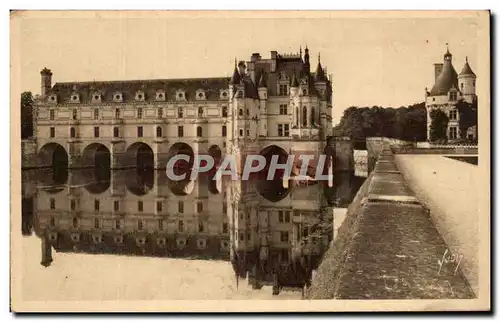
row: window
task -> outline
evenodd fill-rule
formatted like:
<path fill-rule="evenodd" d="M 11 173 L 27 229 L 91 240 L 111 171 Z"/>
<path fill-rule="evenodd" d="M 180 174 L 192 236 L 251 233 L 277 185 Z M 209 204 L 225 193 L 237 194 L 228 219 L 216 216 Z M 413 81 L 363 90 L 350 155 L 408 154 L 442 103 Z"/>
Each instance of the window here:
<path fill-rule="evenodd" d="M 456 101 L 457 99 L 457 92 L 453 91 L 451 92 L 450 93 L 450 100 L 452 101 Z"/>
<path fill-rule="evenodd" d="M 278 124 L 278 136 L 282 137 L 286 137 L 290 135 L 289 128 L 289 124 Z"/>
<path fill-rule="evenodd" d="M 162 219 L 158 219 L 158 229 L 160 230 L 164 230 L 164 220 Z"/>
<path fill-rule="evenodd" d="M 120 207 L 120 202 L 116 200 L 114 202 L 114 211 L 119 211 Z"/>
<path fill-rule="evenodd" d="M 280 223 L 284 222 L 284 212 L 282 211 L 278 211 L 279 221 Z"/>
<path fill-rule="evenodd" d="M 461 86 L 461 91 L 465 90 L 464 89 L 464 83 L 461 83 L 460 88 Z"/>
<path fill-rule="evenodd" d="M 94 227 L 95 229 L 99 229 L 100 227 L 100 222 L 98 218 L 95 218 L 94 221 Z"/>
<path fill-rule="evenodd" d="M 142 220 L 138 220 L 137 223 L 138 230 L 143 230 L 144 226 L 144 224 Z"/>
<path fill-rule="evenodd" d="M 198 225 L 198 231 L 201 232 L 199 233 L 204 232 L 204 226 L 203 222 L 200 222 Z"/>
<path fill-rule="evenodd" d="M 251 241 L 251 233 L 249 230 L 247 233 L 247 240 L 250 241 Z"/>
<path fill-rule="evenodd" d="M 280 238 L 281 242 L 288 242 L 289 240 L 289 233 L 287 231 L 284 231 L 280 232 Z"/>
<path fill-rule="evenodd" d="M 161 201 L 157 201 L 156 204 L 156 208 L 157 212 L 161 212 L 162 210 L 162 203 Z"/>
<path fill-rule="evenodd" d="M 197 137 L 202 137 L 202 133 L 203 131 L 202 132 L 202 128 L 203 127 L 199 126 L 197 128 Z"/>
<path fill-rule="evenodd" d="M 183 232 L 184 230 L 184 223 L 182 220 L 178 222 L 178 230 L 179 232 Z"/>
<path fill-rule="evenodd" d="M 224 203 L 223 204 L 222 210 L 223 214 L 227 214 L 227 205 L 228 204 Z"/>
<path fill-rule="evenodd" d="M 303 107 L 302 120 L 303 126 L 306 127 L 307 125 L 307 110 L 306 106 Z"/>
<path fill-rule="evenodd" d="M 138 126 L 137 129 L 137 136 L 139 137 L 143 137 L 143 128 L 142 126 Z"/>
<path fill-rule="evenodd" d="M 142 119 L 143 117 L 143 112 L 142 108 L 138 108 L 137 111 L 137 117 L 138 119 Z"/>
<path fill-rule="evenodd" d="M 76 131 L 74 127 L 71 127 L 70 130 L 70 136 L 71 138 L 75 138 L 76 136 Z"/>
<path fill-rule="evenodd" d="M 97 138 L 98 138 L 100 133 L 99 132 L 99 127 L 94 127 L 94 137 Z"/>
<path fill-rule="evenodd" d="M 223 125 L 222 128 L 222 137 L 226 137 L 227 135 L 227 129 L 226 125 Z"/>
<path fill-rule="evenodd" d="M 178 126 L 178 137 L 183 137 L 184 132 L 183 130 L 183 126 Z"/>
<path fill-rule="evenodd" d="M 458 135 L 457 127 L 450 127 L 449 132 L 449 139 L 451 139 L 452 140 L 457 139 Z"/>
<path fill-rule="evenodd" d="M 244 233 L 241 233 L 239 236 L 239 240 L 242 241 L 244 241 L 244 237 L 245 237 Z"/>
<path fill-rule="evenodd" d="M 50 120 L 54 120 L 55 118 L 55 111 L 51 109 L 50 111 L 49 109 L 49 116 Z"/>
<path fill-rule="evenodd" d="M 115 109 L 115 117 L 116 119 L 120 119 L 121 115 L 120 114 L 120 109 Z"/>
<path fill-rule="evenodd" d="M 222 226 L 223 233 L 228 233 L 228 223 L 223 223 L 223 228 Z"/>
<path fill-rule="evenodd" d="M 94 203 L 94 209 L 95 211 L 99 211 L 100 209 L 100 202 L 99 200 L 95 200 Z"/>
<path fill-rule="evenodd" d="M 223 106 L 222 111 L 222 117 L 228 117 L 228 110 L 227 106 Z"/>
<path fill-rule="evenodd" d="M 55 137 L 55 128 L 54 127 L 50 127 L 50 137 L 53 138 Z"/>
<path fill-rule="evenodd" d="M 307 94 L 307 90 L 305 89 L 303 89 L 302 93 L 305 97 Z"/>
<path fill-rule="evenodd" d="M 158 126 L 156 129 L 156 137 L 161 138 L 162 136 L 162 127 Z"/>
<path fill-rule="evenodd" d="M 311 124 L 314 125 L 315 125 L 316 121 L 315 123 L 316 116 L 315 113 L 315 109 L 313 106 L 311 109 Z"/>
<path fill-rule="evenodd" d="M 55 226 L 55 218 L 53 217 L 51 217 L 50 221 L 50 225 L 53 226 Z"/>
<path fill-rule="evenodd" d="M 203 212 L 203 204 L 202 202 L 198 202 L 197 205 L 197 212 L 199 213 Z"/>
<path fill-rule="evenodd" d="M 250 135 L 250 130 L 248 129 L 246 129 L 246 136 L 249 137 Z"/>
<path fill-rule="evenodd" d="M 50 200 L 50 209 L 55 209 L 55 200 L 56 199 L 52 198 Z"/>
<path fill-rule="evenodd" d="M 178 118 L 183 118 L 183 109 L 184 108 L 180 107 L 178 109 Z"/>
<path fill-rule="evenodd" d="M 246 108 L 246 115 L 249 116 L 250 112 L 249 114 L 249 110 L 250 109 Z"/>
<path fill-rule="evenodd" d="M 78 226 L 78 219 L 77 218 L 73 218 L 73 228 L 77 228 Z"/>
<path fill-rule="evenodd" d="M 76 120 L 77 118 L 77 111 L 78 110 L 74 109 L 73 108 L 72 115 L 73 120 Z"/>
<path fill-rule="evenodd" d="M 179 201 L 178 204 L 178 212 L 180 213 L 184 213 L 184 203 L 181 201 Z"/>
<path fill-rule="evenodd" d="M 113 130 L 113 136 L 116 138 L 120 137 L 119 136 L 119 129 L 118 127 L 114 127 Z"/>
<path fill-rule="evenodd" d="M 282 249 L 280 253 L 281 255 L 281 260 L 287 262 L 289 261 L 289 253 L 287 249 Z"/>
<path fill-rule="evenodd" d="M 99 111 L 98 109 L 94 109 L 94 120 L 98 120 L 99 118 Z"/>
<path fill-rule="evenodd" d="M 279 87 L 279 91 L 278 95 L 281 96 L 287 96 L 288 94 L 288 85 L 284 84 L 280 84 Z"/>
<path fill-rule="evenodd" d="M 137 206 L 138 212 L 142 212 L 143 210 L 143 201 L 138 201 Z"/>
<path fill-rule="evenodd" d="M 287 104 L 280 104 L 279 107 L 279 114 L 282 115 L 287 115 L 288 113 L 287 106 L 288 108 Z"/>
<path fill-rule="evenodd" d="M 204 110 L 203 107 L 198 107 L 198 117 L 201 118 L 202 118 L 204 113 L 203 114 Z"/>
<path fill-rule="evenodd" d="M 115 220 L 115 229 L 121 229 L 121 221 L 119 220 Z"/>
<path fill-rule="evenodd" d="M 163 108 L 158 108 L 158 118 L 163 118 Z"/>
<path fill-rule="evenodd" d="M 240 108 L 239 111 L 239 116 L 243 116 L 243 109 Z"/>
<path fill-rule="evenodd" d="M 242 137 L 243 137 L 243 129 L 239 129 L 239 136 Z"/>
<path fill-rule="evenodd" d="M 457 110 L 450 110 L 449 113 L 449 119 L 452 120 L 457 120 Z"/>
<path fill-rule="evenodd" d="M 70 204 L 71 210 L 75 210 L 76 208 L 76 202 L 75 200 L 71 200 Z"/>
<path fill-rule="evenodd" d="M 286 211 L 285 214 L 285 222 L 288 223 L 290 222 L 290 211 Z"/>

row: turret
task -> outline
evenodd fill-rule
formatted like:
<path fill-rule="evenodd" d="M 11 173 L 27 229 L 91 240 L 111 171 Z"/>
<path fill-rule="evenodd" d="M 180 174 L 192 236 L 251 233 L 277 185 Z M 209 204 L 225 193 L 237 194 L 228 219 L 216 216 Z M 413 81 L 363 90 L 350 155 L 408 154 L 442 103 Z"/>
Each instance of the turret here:
<path fill-rule="evenodd" d="M 299 87 L 299 84 L 297 78 L 295 74 L 295 70 L 294 69 L 290 86 L 290 94 L 292 97 L 297 96 Z"/>
<path fill-rule="evenodd" d="M 233 74 L 230 81 L 229 85 L 230 93 L 230 98 L 232 99 L 236 93 L 236 88 L 241 82 L 241 77 L 236 64 L 236 58 L 234 64 L 234 69 Z"/>
<path fill-rule="evenodd" d="M 52 82 L 51 81 L 52 77 L 52 73 L 50 69 L 47 69 L 46 67 L 40 72 L 41 76 L 41 96 L 43 96 L 47 95 L 50 90 L 52 86 Z"/>
<path fill-rule="evenodd" d="M 461 91 L 462 95 L 466 96 L 466 98 L 470 97 L 476 94 L 476 86 L 475 88 L 476 76 L 475 74 L 472 70 L 468 62 L 468 58 L 466 56 L 466 60 L 464 66 L 462 70 L 458 76 L 459 90 Z"/>
<path fill-rule="evenodd" d="M 258 87 L 258 91 L 260 102 L 258 117 L 260 121 L 259 124 L 259 135 L 263 136 L 267 136 L 267 102 L 268 92 L 266 79 L 266 75 L 262 72 L 259 80 Z"/>
<path fill-rule="evenodd" d="M 304 71 L 306 74 L 310 74 L 310 68 L 309 51 L 307 45 L 305 49 L 304 62 L 304 66 L 303 64 Z"/>

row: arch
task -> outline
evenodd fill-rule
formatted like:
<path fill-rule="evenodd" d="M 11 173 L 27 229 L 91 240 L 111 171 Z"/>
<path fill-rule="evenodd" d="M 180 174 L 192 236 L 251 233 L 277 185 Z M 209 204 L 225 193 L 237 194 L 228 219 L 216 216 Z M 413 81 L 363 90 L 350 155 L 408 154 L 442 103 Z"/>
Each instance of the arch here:
<path fill-rule="evenodd" d="M 153 189 L 154 185 L 155 172 L 151 169 L 141 169 L 139 168 L 134 171 L 133 169 L 125 178 L 125 184 L 128 191 L 137 196 L 141 196 L 146 195 L 149 191 Z"/>
<path fill-rule="evenodd" d="M 101 194 L 107 191 L 110 186 L 111 180 L 111 172 L 109 167 L 94 167 L 94 169 L 90 169 L 84 170 L 85 172 L 83 176 L 85 183 L 84 187 L 89 193 L 94 195 Z"/>
<path fill-rule="evenodd" d="M 288 157 L 288 153 L 282 148 L 276 145 L 270 145 L 261 150 L 259 154 L 266 158 L 266 165 L 264 169 L 260 172 L 260 179 L 257 184 L 257 189 L 260 195 L 264 198 L 272 202 L 277 202 L 285 198 L 289 194 L 290 190 L 289 188 L 284 186 L 282 177 L 283 175 L 283 171 L 276 171 L 275 177 L 271 180 L 267 180 L 267 177 L 271 160 L 273 155 L 278 155 L 278 163 L 282 164 L 286 163 Z"/>
<path fill-rule="evenodd" d="M 49 166 L 53 168 L 57 168 L 60 169 L 64 168 L 68 168 L 68 154 L 65 148 L 61 145 L 55 142 L 51 142 L 46 144 L 41 147 L 37 155 L 38 161 L 41 166 Z"/>
<path fill-rule="evenodd" d="M 181 160 L 175 163 L 174 168 L 174 173 L 177 175 L 186 175 L 185 179 L 181 180 L 168 180 L 168 185 L 173 194 L 179 196 L 184 196 L 189 194 L 193 191 L 194 187 L 194 181 L 190 181 L 191 170 L 193 166 L 194 160 L 194 151 L 192 147 L 188 144 L 183 142 L 178 142 L 171 146 L 168 153 L 169 159 L 174 156 L 182 154 L 189 156 L 189 161 L 187 162 Z"/>
<path fill-rule="evenodd" d="M 217 145 L 213 145 L 208 148 L 208 153 L 213 159 L 214 157 L 215 164 L 221 163 L 220 162 L 222 158 L 222 152 L 221 148 Z"/>
<path fill-rule="evenodd" d="M 195 181 L 189 179 L 189 177 L 187 174 L 186 178 L 187 179 L 174 181 L 175 180 L 168 180 L 168 186 L 172 193 L 177 196 L 185 196 L 190 194 L 193 192 L 195 185 Z"/>
<path fill-rule="evenodd" d="M 152 148 L 147 144 L 143 142 L 135 142 L 128 147 L 126 151 L 126 155 L 127 159 L 131 160 L 134 165 L 139 169 L 154 169 L 154 153 Z"/>
<path fill-rule="evenodd" d="M 82 160 L 83 164 L 87 166 L 91 166 L 95 168 L 109 169 L 111 164 L 111 154 L 109 150 L 105 145 L 98 143 L 92 143 L 84 148 L 82 155 Z"/>

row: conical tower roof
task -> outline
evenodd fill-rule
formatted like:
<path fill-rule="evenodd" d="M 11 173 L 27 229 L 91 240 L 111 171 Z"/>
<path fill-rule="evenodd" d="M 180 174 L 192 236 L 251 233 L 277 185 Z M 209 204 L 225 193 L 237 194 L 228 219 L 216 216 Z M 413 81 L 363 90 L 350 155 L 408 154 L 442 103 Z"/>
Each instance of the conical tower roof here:
<path fill-rule="evenodd" d="M 466 56 L 466 61 L 464 66 L 462 70 L 459 75 L 460 76 L 467 76 L 471 75 L 472 76 L 476 76 L 474 72 L 472 70 L 469 64 L 468 65 L 468 60 Z"/>
<path fill-rule="evenodd" d="M 231 78 L 230 84 L 234 85 L 242 83 L 241 82 L 241 77 L 237 68 L 236 61 L 235 59 L 235 64 L 233 74 Z"/>
<path fill-rule="evenodd" d="M 320 55 L 318 53 L 318 63 L 315 74 L 315 80 L 318 81 L 325 81 L 325 74 L 323 69 L 321 65 L 320 59 Z"/>
<path fill-rule="evenodd" d="M 454 86 L 458 89 L 458 82 L 457 73 L 454 68 L 451 62 L 451 55 L 448 50 L 445 55 L 443 66 L 441 72 L 438 76 L 434 85 L 431 90 L 430 95 L 433 96 L 442 95 L 446 95 L 450 89 Z"/>
<path fill-rule="evenodd" d="M 291 87 L 297 87 L 299 86 L 297 78 L 295 74 L 295 71 L 294 71 L 292 76 Z"/>

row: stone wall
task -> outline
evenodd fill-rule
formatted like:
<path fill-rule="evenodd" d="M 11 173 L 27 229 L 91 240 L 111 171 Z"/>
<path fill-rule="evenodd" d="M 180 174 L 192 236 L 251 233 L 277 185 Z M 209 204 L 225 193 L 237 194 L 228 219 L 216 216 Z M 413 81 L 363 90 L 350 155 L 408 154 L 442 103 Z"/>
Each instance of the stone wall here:
<path fill-rule="evenodd" d="M 22 169 L 26 169 L 35 168 L 37 167 L 37 157 L 36 159 L 37 151 L 37 145 L 36 140 L 32 139 L 26 139 L 21 141 L 21 153 L 22 165 Z"/>

